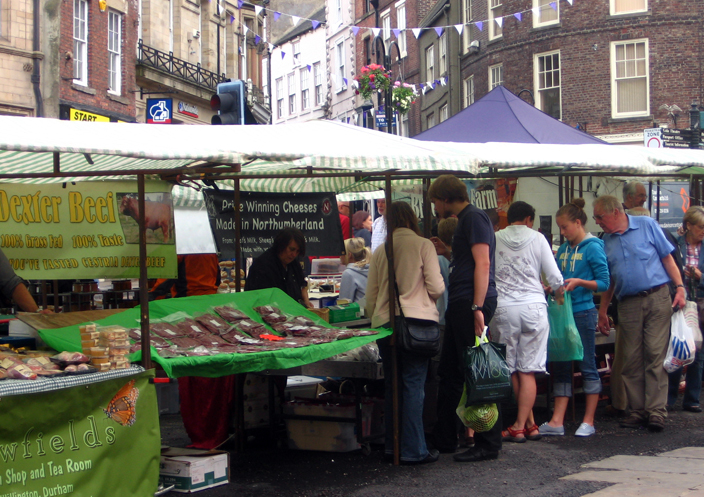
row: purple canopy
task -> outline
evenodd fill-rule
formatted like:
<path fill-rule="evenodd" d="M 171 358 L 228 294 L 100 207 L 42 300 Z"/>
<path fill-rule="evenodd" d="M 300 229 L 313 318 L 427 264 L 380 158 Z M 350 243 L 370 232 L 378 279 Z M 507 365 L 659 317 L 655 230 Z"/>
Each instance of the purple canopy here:
<path fill-rule="evenodd" d="M 559 144 L 605 144 L 605 142 L 555 119 L 519 98 L 502 86 L 498 86 L 479 100 L 449 119 L 412 138 L 420 140 L 433 141 L 481 143 L 496 142 Z"/>

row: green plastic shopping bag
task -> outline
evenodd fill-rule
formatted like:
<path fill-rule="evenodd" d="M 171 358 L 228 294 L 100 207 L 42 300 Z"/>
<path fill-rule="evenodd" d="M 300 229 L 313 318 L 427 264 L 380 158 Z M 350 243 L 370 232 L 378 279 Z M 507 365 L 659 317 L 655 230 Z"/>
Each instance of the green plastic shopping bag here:
<path fill-rule="evenodd" d="M 548 343 L 548 361 L 552 362 L 573 361 L 582 361 L 584 352 L 581 339 L 575 323 L 572 309 L 571 294 L 565 291 L 564 305 L 559 305 L 553 297 L 549 297 L 548 302 L 548 312 L 550 331 Z"/>

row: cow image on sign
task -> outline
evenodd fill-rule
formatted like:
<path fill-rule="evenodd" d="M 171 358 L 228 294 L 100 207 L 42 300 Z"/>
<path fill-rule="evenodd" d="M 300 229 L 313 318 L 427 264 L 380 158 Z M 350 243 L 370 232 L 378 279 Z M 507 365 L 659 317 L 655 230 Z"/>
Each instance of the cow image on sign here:
<path fill-rule="evenodd" d="M 171 241 L 173 243 L 170 235 L 174 221 L 170 194 L 164 194 L 164 199 L 160 201 L 145 199 L 145 229 L 155 232 L 161 228 L 163 243 L 167 244 Z M 126 243 L 138 243 L 138 231 L 131 230 L 125 224 L 125 219 L 131 223 L 133 219 L 138 228 L 139 213 L 139 203 L 137 198 L 123 193 L 119 206 L 119 213 L 127 217 L 121 219 Z M 148 240 L 147 243 L 159 243 L 158 239 Z"/>

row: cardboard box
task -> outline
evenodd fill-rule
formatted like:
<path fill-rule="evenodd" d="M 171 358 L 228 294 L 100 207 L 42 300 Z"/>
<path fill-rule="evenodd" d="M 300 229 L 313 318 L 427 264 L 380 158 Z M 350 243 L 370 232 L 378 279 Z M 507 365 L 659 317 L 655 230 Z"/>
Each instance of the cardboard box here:
<path fill-rule="evenodd" d="M 162 449 L 160 467 L 159 483 L 168 486 L 175 485 L 173 492 L 190 493 L 229 483 L 229 452 L 213 450 L 209 451 L 203 450 L 167 447 Z"/>
<path fill-rule="evenodd" d="M 359 305 L 357 302 L 345 305 L 337 305 L 329 307 L 329 319 L 330 323 L 336 323 L 350 321 L 358 319 L 361 317 L 361 313 Z"/>

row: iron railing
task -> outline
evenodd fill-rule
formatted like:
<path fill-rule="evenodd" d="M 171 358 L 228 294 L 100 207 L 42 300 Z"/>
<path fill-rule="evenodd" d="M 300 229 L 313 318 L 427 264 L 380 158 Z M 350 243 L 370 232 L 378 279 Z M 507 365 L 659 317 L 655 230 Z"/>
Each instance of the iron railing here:
<path fill-rule="evenodd" d="M 203 68 L 198 64 L 193 64 L 177 58 L 173 56 L 173 52 L 166 53 L 143 44 L 141 38 L 138 43 L 138 63 L 166 73 L 172 76 L 191 83 L 216 91 L 218 84 L 226 79 L 225 74 L 219 75 Z"/>

